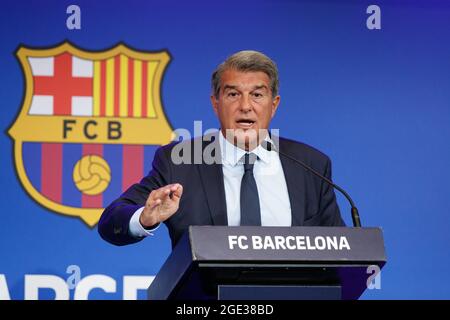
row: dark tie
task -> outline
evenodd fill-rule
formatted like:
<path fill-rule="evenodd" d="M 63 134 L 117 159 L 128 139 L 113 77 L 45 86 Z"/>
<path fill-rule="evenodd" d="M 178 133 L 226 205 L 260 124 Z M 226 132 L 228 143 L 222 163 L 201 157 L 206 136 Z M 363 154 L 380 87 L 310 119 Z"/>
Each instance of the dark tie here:
<path fill-rule="evenodd" d="M 254 177 L 253 172 L 254 163 L 256 159 L 256 155 L 252 153 L 244 155 L 244 174 L 242 178 L 241 185 L 240 203 L 241 217 L 241 221 L 240 225 L 245 226 L 261 226 L 261 221 L 260 208 L 258 192 L 256 182 Z"/>

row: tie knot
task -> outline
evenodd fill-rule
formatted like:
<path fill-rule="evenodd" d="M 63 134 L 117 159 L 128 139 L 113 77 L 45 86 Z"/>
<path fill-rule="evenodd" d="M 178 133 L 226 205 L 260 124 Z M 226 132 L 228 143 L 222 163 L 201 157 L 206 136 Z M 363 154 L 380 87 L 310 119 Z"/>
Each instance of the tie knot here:
<path fill-rule="evenodd" d="M 257 156 L 253 153 L 246 153 L 243 158 L 244 169 L 246 173 L 248 171 L 253 171 L 253 167 L 256 160 L 257 160 Z"/>

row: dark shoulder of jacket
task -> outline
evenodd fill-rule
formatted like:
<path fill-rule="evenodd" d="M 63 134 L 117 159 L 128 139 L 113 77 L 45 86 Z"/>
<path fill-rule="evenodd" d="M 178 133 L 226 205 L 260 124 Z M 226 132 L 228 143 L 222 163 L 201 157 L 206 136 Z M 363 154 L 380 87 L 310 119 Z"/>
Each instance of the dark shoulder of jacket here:
<path fill-rule="evenodd" d="M 305 143 L 281 137 L 279 137 L 280 151 L 286 153 L 291 156 L 296 158 L 311 165 L 314 164 L 321 166 L 326 166 L 330 159 L 326 154 L 319 150 Z"/>

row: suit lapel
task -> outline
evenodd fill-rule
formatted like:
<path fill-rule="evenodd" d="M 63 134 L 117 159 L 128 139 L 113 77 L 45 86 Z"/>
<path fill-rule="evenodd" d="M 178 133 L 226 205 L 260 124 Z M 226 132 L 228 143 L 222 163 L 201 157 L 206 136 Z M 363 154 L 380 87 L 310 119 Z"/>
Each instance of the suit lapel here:
<path fill-rule="evenodd" d="M 283 169 L 288 191 L 291 208 L 292 220 L 292 226 L 299 226 L 303 225 L 304 218 L 305 214 L 304 210 L 305 206 L 304 173 L 302 168 L 294 162 L 287 158 L 280 155 L 280 159 Z M 285 140 L 279 137 L 279 146 L 280 150 L 288 154 L 289 154 Z"/>
<path fill-rule="evenodd" d="M 209 150 L 215 150 L 215 154 L 213 156 L 215 160 L 213 164 L 202 163 L 197 165 L 203 186 L 212 219 L 214 225 L 228 225 L 225 193 L 223 173 L 220 158 L 220 148 L 217 135 L 211 135 L 211 141 L 204 141 L 202 151 L 204 151 L 208 147 L 207 154 Z"/>

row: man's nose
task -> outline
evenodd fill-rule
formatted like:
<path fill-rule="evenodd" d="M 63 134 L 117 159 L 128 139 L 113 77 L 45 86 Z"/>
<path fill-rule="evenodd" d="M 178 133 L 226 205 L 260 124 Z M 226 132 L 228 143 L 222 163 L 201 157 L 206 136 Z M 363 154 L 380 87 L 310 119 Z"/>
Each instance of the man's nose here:
<path fill-rule="evenodd" d="M 244 112 L 248 112 L 252 110 L 251 100 L 250 99 L 249 95 L 244 94 L 241 96 L 240 107 L 241 111 Z"/>

